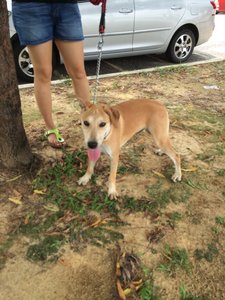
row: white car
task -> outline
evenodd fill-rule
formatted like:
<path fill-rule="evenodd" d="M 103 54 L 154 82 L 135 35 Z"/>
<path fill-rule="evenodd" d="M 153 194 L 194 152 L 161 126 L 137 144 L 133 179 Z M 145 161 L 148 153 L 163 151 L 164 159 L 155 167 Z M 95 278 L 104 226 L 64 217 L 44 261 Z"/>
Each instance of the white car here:
<path fill-rule="evenodd" d="M 182 63 L 189 59 L 193 51 L 194 47 L 208 41 L 214 29 L 214 18 L 216 11 L 215 1 L 205 0 L 108 0 L 106 14 L 106 28 L 104 36 L 103 58 L 111 58 L 137 55 L 166 53 L 169 59 L 175 63 Z M 92 60 L 97 58 L 98 52 L 97 46 L 99 39 L 99 24 L 101 13 L 101 6 L 94 6 L 87 0 L 78 0 L 79 6 L 81 13 L 85 38 L 84 46 L 85 56 L 85 60 Z M 33 81 L 33 68 L 26 46 L 20 46 L 17 34 L 13 25 L 12 18 L 10 11 L 10 0 L 8 0 L 9 17 L 10 35 L 13 48 L 16 66 L 17 74 L 19 78 L 28 82 Z M 56 47 L 54 47 L 53 60 L 55 64 L 63 62 Z"/>

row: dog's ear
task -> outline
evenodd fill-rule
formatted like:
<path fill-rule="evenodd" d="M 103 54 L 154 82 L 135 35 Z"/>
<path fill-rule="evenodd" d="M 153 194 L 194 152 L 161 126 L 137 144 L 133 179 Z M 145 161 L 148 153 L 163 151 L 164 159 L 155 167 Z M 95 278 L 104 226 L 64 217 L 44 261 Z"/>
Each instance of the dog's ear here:
<path fill-rule="evenodd" d="M 105 105 L 104 104 L 103 109 L 109 117 L 112 124 L 116 127 L 117 127 L 120 116 L 120 114 L 118 110 L 116 108 L 108 106 L 109 105 Z"/>
<path fill-rule="evenodd" d="M 83 110 L 83 112 L 92 107 L 93 104 L 90 102 L 86 102 L 82 100 L 80 99 L 82 98 L 77 98 L 79 102 L 79 105 L 81 109 L 82 112 Z"/>

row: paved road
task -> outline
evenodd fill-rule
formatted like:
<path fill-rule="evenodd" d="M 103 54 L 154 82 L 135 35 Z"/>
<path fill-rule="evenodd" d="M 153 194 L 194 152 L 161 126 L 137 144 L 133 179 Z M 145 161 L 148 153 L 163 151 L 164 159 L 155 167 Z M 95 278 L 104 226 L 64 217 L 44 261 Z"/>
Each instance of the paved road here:
<path fill-rule="evenodd" d="M 209 57 L 209 59 L 215 59 L 213 58 L 220 59 L 225 59 L 225 36 L 224 32 L 225 28 L 225 14 L 216 14 L 215 21 L 215 29 L 212 36 L 208 42 L 195 48 L 195 53 L 201 55 L 205 55 Z"/>

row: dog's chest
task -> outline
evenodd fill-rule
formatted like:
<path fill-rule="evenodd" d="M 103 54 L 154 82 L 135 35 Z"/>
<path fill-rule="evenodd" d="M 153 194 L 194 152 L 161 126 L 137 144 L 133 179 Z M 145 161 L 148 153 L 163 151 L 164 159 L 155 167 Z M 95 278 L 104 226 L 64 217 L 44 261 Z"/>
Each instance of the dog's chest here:
<path fill-rule="evenodd" d="M 108 156 L 112 157 L 112 153 L 111 149 L 108 145 L 102 144 L 101 147 L 101 151 L 105 154 L 110 155 Z"/>

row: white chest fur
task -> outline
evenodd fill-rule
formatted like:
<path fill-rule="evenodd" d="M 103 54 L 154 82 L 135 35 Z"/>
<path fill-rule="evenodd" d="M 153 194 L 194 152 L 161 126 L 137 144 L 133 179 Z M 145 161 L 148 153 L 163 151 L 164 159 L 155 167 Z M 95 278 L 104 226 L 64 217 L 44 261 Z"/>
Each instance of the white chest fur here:
<path fill-rule="evenodd" d="M 111 158 L 112 156 L 112 152 L 110 147 L 104 144 L 102 144 L 101 147 L 101 151 L 106 154 L 110 156 Z"/>

